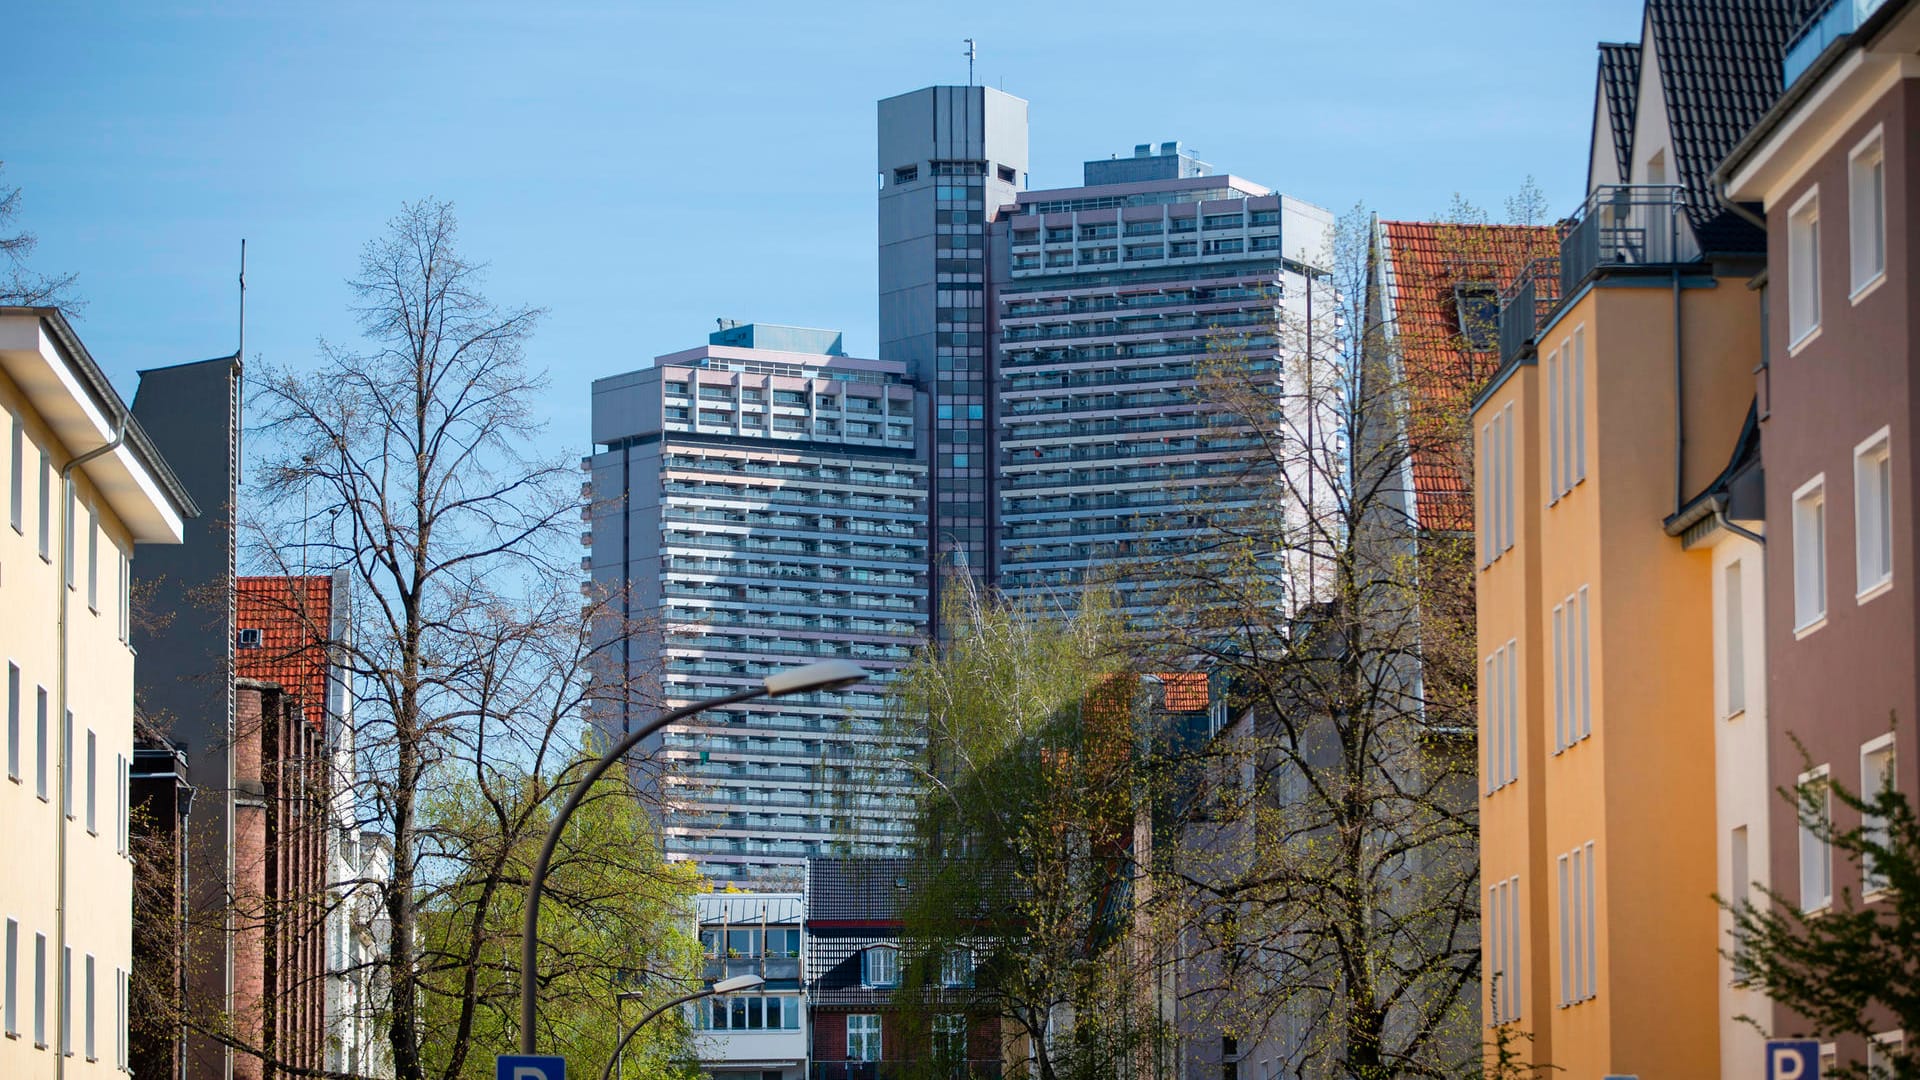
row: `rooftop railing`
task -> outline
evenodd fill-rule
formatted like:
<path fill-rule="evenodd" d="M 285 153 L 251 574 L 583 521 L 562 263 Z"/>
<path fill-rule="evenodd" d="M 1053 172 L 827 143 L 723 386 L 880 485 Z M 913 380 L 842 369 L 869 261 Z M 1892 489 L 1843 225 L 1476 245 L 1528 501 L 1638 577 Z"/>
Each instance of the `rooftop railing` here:
<path fill-rule="evenodd" d="M 1854 31 L 1883 4 L 1885 0 L 1830 0 L 1804 23 L 1785 51 L 1782 63 L 1782 87 L 1790 87 L 1804 74 L 1818 56 L 1834 41 Z"/>
<path fill-rule="evenodd" d="M 1523 353 L 1560 299 L 1558 263 L 1550 258 L 1540 258 L 1531 261 L 1517 276 L 1514 282 L 1502 296 L 1499 320 L 1500 360 L 1504 363 Z"/>
<path fill-rule="evenodd" d="M 1685 189 L 1672 185 L 1606 185 L 1596 188 L 1584 204 L 1561 228 L 1559 296 L 1568 298 L 1597 267 L 1681 264 L 1698 258 L 1700 252 L 1683 218 Z"/>

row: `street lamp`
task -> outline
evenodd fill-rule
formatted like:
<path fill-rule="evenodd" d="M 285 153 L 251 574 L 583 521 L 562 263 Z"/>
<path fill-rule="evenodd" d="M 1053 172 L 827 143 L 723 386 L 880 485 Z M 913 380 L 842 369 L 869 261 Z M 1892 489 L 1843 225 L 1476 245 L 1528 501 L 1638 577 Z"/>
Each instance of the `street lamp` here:
<path fill-rule="evenodd" d="M 764 984 L 764 978 L 756 974 L 746 974 L 722 980 L 704 989 L 673 999 L 654 1009 L 625 1031 L 603 1071 L 602 1080 L 606 1080 L 616 1072 L 617 1067 L 623 1072 L 622 1062 L 625 1046 L 646 1024 L 667 1010 L 689 1002 L 716 995 L 757 988 Z M 618 1000 L 643 997 L 641 992 L 629 991 L 617 995 Z"/>
<path fill-rule="evenodd" d="M 615 763 L 645 739 L 669 724 L 705 710 L 755 699 L 846 687 L 870 677 L 868 672 L 848 660 L 830 660 L 781 671 L 765 677 L 760 686 L 668 711 L 629 734 L 612 746 L 574 787 L 552 823 L 533 870 L 525 910 L 521 956 L 521 996 L 519 1052 L 528 1055 L 536 1053 L 537 995 L 537 918 L 545 879 L 563 829 L 591 786 Z"/>

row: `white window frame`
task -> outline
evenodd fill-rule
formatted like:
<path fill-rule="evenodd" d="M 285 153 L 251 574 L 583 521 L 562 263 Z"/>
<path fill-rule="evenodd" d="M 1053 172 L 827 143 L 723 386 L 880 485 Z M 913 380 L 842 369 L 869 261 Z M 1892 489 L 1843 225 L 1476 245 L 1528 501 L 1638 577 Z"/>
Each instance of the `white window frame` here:
<path fill-rule="evenodd" d="M 0 971 L 4 976 L 4 987 L 0 989 L 0 1028 L 8 1038 L 19 1038 L 19 1009 L 17 976 L 19 965 L 19 923 L 15 918 L 7 917 L 4 926 L 4 967 Z"/>
<path fill-rule="evenodd" d="M 1550 620 L 1551 645 L 1553 654 L 1553 705 L 1556 755 L 1563 752 L 1571 743 L 1566 706 L 1567 696 L 1564 692 L 1568 667 L 1566 660 L 1566 614 L 1563 604 L 1556 604 L 1552 609 Z"/>
<path fill-rule="evenodd" d="M 945 987 L 967 987 L 973 985 L 974 971 L 974 963 L 972 949 L 966 946 L 954 946 L 942 954 L 941 985 Z"/>
<path fill-rule="evenodd" d="M 1546 361 L 1547 371 L 1549 476 L 1549 507 L 1557 503 L 1562 490 L 1561 480 L 1560 433 L 1562 422 L 1560 415 L 1560 390 L 1562 361 L 1561 349 L 1557 346 L 1549 354 Z"/>
<path fill-rule="evenodd" d="M 1520 729 L 1517 667 L 1518 645 L 1517 639 L 1509 639 L 1506 648 L 1506 683 L 1505 687 L 1506 717 L 1505 747 L 1507 755 L 1506 777 L 1509 783 L 1517 782 L 1519 778 L 1518 734 Z"/>
<path fill-rule="evenodd" d="M 48 974 L 47 939 L 44 933 L 35 933 L 34 979 L 33 1043 L 36 1048 L 44 1049 L 48 1048 L 47 1033 L 47 978 Z"/>
<path fill-rule="evenodd" d="M 88 953 L 84 955 L 83 972 L 82 1017 L 83 1039 L 82 1049 L 85 1060 L 89 1062 L 97 1062 L 96 1017 L 96 960 L 94 954 Z"/>
<path fill-rule="evenodd" d="M 1890 426 L 1884 426 L 1854 447 L 1853 465 L 1855 490 L 1856 603 L 1864 603 L 1890 590 L 1893 578 L 1893 478 L 1891 472 Z"/>
<path fill-rule="evenodd" d="M 1795 635 L 1800 638 L 1825 625 L 1828 610 L 1827 579 L 1827 512 L 1824 472 L 1801 484 L 1792 495 L 1792 517 Z"/>
<path fill-rule="evenodd" d="M 51 458 L 46 450 L 41 449 L 39 453 L 40 469 L 38 536 L 38 553 L 43 562 L 52 563 L 52 552 L 51 520 L 52 516 L 52 471 Z"/>
<path fill-rule="evenodd" d="M 6 763 L 7 778 L 15 783 L 21 783 L 21 732 L 21 694 L 23 679 L 19 666 L 10 659 L 6 663 L 7 682 L 5 692 L 7 754 Z"/>
<path fill-rule="evenodd" d="M 1892 1080 L 1894 1074 L 1886 1061 L 1882 1060 L 1882 1048 L 1897 1049 L 1904 1047 L 1904 1031 L 1896 1029 L 1892 1031 L 1872 1035 L 1868 1041 L 1868 1052 L 1866 1064 L 1868 1080 Z"/>
<path fill-rule="evenodd" d="M 846 1030 L 847 1040 L 846 1051 L 848 1060 L 877 1062 L 883 1059 L 882 1029 L 881 1016 L 877 1014 L 849 1013 L 846 1020 L 847 1026 Z M 855 1053 L 856 1039 L 860 1048 L 860 1054 Z"/>
<path fill-rule="evenodd" d="M 8 409 L 7 413 L 10 424 L 9 497 L 9 525 L 17 534 L 24 535 L 25 470 L 25 432 L 24 421 Z"/>
<path fill-rule="evenodd" d="M 1850 302 L 1857 303 L 1885 279 L 1887 258 L 1886 221 L 1886 166 L 1882 125 L 1877 125 L 1849 151 L 1848 168 Z"/>
<path fill-rule="evenodd" d="M 1862 744 L 1860 752 L 1860 777 L 1859 798 L 1870 805 L 1879 795 L 1883 777 L 1892 779 L 1897 788 L 1897 757 L 1894 732 L 1889 732 Z M 1861 863 L 1863 897 L 1872 897 L 1886 890 L 1888 883 L 1884 876 L 1877 873 L 1870 852 L 1862 851 Z M 1862 812 L 1861 828 L 1863 836 L 1870 837 L 1876 834 L 1881 843 L 1887 843 L 1888 821 L 1870 812 Z M 1874 772 L 1880 772 L 1882 777 L 1875 777 Z M 1878 762 L 1884 756 L 1884 766 Z"/>
<path fill-rule="evenodd" d="M 888 945 L 874 945 L 862 950 L 862 981 L 864 986 L 872 988 L 890 988 L 899 986 L 899 951 L 897 947 Z M 877 960 L 883 953 L 886 958 L 885 972 L 876 972 Z"/>
<path fill-rule="evenodd" d="M 1591 670 L 1590 599 L 1589 586 L 1582 584 L 1569 600 L 1570 611 L 1577 601 L 1579 616 L 1578 656 L 1579 660 L 1578 687 L 1579 725 L 1579 738 L 1583 740 L 1592 736 L 1592 710 L 1591 703 L 1592 689 Z"/>
<path fill-rule="evenodd" d="M 1815 185 L 1792 204 L 1788 212 L 1788 270 L 1787 279 L 1790 352 L 1795 351 L 1812 339 L 1821 326 L 1820 236 L 1819 187 Z"/>
<path fill-rule="evenodd" d="M 1586 479 L 1585 374 L 1585 324 L 1580 324 L 1574 328 L 1571 340 L 1572 355 L 1571 386 L 1571 419 L 1570 430 L 1572 475 L 1568 485 L 1569 490 Z"/>
<path fill-rule="evenodd" d="M 1497 467 L 1493 452 L 1492 426 L 1490 422 L 1481 426 L 1479 436 L 1481 451 L 1479 455 L 1479 479 L 1480 483 L 1479 504 L 1481 527 L 1481 547 L 1480 564 L 1483 569 L 1491 565 L 1495 557 L 1496 548 L 1495 525 L 1497 518 L 1493 497 L 1494 485 L 1494 471 Z"/>
<path fill-rule="evenodd" d="M 968 1027 L 967 1018 L 964 1013 L 939 1013 L 932 1018 L 931 1035 L 931 1049 L 936 1060 L 947 1061 L 961 1061 L 967 1058 Z"/>
<path fill-rule="evenodd" d="M 87 604 L 90 612 L 97 616 L 99 612 L 99 554 L 100 526 L 97 512 L 90 505 L 87 509 L 88 527 L 87 556 Z"/>
<path fill-rule="evenodd" d="M 1721 577 L 1722 595 L 1721 611 L 1724 624 L 1722 668 L 1725 683 L 1723 718 L 1730 719 L 1746 711 L 1746 638 L 1744 622 L 1744 559 L 1733 559 L 1724 566 Z"/>
<path fill-rule="evenodd" d="M 1799 861 L 1798 877 L 1801 911 L 1806 912 L 1824 911 L 1831 906 L 1833 898 L 1832 844 L 1817 835 L 1804 820 L 1803 790 L 1811 784 L 1819 784 L 1822 799 L 1824 822 L 1830 830 L 1832 819 L 1832 800 L 1829 782 L 1829 765 L 1823 764 L 1798 775 L 1796 780 L 1795 795 Z M 1817 873 L 1820 879 L 1811 877 Z"/>
<path fill-rule="evenodd" d="M 88 835 L 98 836 L 97 789 L 97 737 L 94 729 L 88 728 L 86 732 L 85 791 L 85 825 Z"/>
<path fill-rule="evenodd" d="M 1503 553 L 1512 549 L 1515 543 L 1514 510 L 1516 488 L 1515 481 L 1514 426 L 1514 406 L 1509 402 L 1502 410 L 1500 425 L 1501 485 L 1499 500 L 1500 511 L 1501 549 Z"/>

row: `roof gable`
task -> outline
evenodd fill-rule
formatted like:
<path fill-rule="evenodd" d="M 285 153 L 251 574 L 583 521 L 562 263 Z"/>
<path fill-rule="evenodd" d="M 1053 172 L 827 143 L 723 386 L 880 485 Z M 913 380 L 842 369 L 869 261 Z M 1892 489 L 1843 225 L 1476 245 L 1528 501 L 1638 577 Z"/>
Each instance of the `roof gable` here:
<path fill-rule="evenodd" d="M 1598 46 L 1599 56 L 1596 98 L 1601 114 L 1595 118 L 1597 124 L 1604 118 L 1618 176 L 1624 178 L 1631 176 L 1633 135 L 1640 74 L 1640 46 L 1636 43 L 1603 43 Z M 1601 140 L 1596 132 L 1595 147 L 1601 146 Z"/>
<path fill-rule="evenodd" d="M 249 642 L 234 651 L 234 672 L 237 677 L 276 683 L 304 709 L 307 722 L 324 731 L 328 704 L 328 669 L 326 645 L 332 626 L 332 578 L 325 576 L 267 576 L 235 578 L 235 628 L 242 633 L 259 631 L 258 643 Z"/>
<path fill-rule="evenodd" d="M 1718 204 L 1710 187 L 1713 171 L 1780 95 L 1784 50 L 1813 0 L 1647 0 L 1645 27 L 1648 50 L 1656 65 L 1671 142 L 1674 179 L 1687 191 L 1687 215 L 1703 251 L 1764 251 L 1765 234 Z M 1635 117 L 1634 130 L 1640 131 L 1645 118 Z"/>

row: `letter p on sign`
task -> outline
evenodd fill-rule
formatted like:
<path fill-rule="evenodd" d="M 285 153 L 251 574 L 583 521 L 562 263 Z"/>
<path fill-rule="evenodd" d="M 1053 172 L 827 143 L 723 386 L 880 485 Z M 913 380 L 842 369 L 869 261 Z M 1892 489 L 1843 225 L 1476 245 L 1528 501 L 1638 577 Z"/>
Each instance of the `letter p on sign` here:
<path fill-rule="evenodd" d="M 1766 1045 L 1766 1080 L 1819 1080 L 1820 1047 L 1818 1042 L 1811 1040 L 1770 1040 Z"/>
<path fill-rule="evenodd" d="M 562 1057 L 547 1055 L 497 1055 L 496 1060 L 496 1080 L 565 1080 L 565 1062 Z"/>

